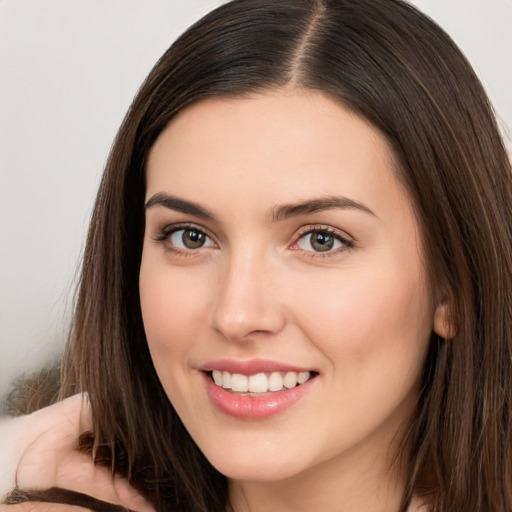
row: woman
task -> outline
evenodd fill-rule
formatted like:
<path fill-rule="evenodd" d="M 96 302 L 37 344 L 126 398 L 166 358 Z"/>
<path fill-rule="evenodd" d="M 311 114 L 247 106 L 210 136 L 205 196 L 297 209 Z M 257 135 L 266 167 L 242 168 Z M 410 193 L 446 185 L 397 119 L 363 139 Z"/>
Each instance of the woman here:
<path fill-rule="evenodd" d="M 510 166 L 484 91 L 460 52 L 444 32 L 409 5 L 397 0 L 280 1 L 238 0 L 222 6 L 189 29 L 159 61 L 140 90 L 117 136 L 100 189 L 88 238 L 72 337 L 65 359 L 62 397 L 86 390 L 92 407 L 95 458 L 131 482 L 158 510 L 245 511 L 273 510 L 512 511 L 511 461 L 512 251 L 512 182 Z"/>

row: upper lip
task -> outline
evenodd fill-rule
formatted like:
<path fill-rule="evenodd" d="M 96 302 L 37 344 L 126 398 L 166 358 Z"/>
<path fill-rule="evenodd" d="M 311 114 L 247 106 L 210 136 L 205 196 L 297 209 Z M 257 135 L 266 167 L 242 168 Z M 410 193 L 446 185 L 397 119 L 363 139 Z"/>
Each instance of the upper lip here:
<path fill-rule="evenodd" d="M 313 371 L 309 368 L 305 368 L 277 361 L 260 359 L 245 360 L 229 359 L 220 359 L 207 363 L 200 368 L 202 371 L 209 372 L 214 370 L 223 371 L 245 375 L 253 375 L 259 373 L 286 372 L 299 372 Z"/>

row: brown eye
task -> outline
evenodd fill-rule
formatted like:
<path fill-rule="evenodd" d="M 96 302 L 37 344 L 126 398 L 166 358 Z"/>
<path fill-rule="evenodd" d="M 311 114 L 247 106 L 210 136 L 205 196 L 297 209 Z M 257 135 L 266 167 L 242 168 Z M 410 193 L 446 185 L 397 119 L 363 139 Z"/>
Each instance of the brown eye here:
<path fill-rule="evenodd" d="M 204 234 L 196 230 L 184 230 L 182 237 L 182 241 L 184 246 L 190 249 L 195 249 L 203 246 L 206 238 Z"/>
<path fill-rule="evenodd" d="M 310 243 L 313 249 L 319 252 L 323 252 L 331 250 L 334 246 L 334 239 L 331 235 L 324 233 L 319 232 L 317 233 L 312 233 Z"/>
<path fill-rule="evenodd" d="M 341 238 L 326 231 L 310 231 L 302 236 L 299 240 L 297 244 L 298 247 L 303 250 L 312 252 L 323 253 L 335 250 L 343 247 L 344 246 L 349 246 L 349 243 Z"/>
<path fill-rule="evenodd" d="M 175 231 L 170 235 L 169 240 L 173 246 L 180 249 L 189 250 L 199 249 L 205 247 L 211 246 L 214 244 L 206 234 L 199 230 L 194 228 L 185 228 L 183 229 L 179 229 Z"/>

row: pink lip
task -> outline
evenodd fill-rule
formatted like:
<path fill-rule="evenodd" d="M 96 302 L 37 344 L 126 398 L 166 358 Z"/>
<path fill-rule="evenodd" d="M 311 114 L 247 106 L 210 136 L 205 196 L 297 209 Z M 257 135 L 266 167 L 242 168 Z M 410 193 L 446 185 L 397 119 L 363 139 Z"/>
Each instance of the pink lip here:
<path fill-rule="evenodd" d="M 223 413 L 234 418 L 248 420 L 260 420 L 272 417 L 284 411 L 299 401 L 310 389 L 312 384 L 316 379 L 314 376 L 305 383 L 290 389 L 284 389 L 280 391 L 267 393 L 259 395 L 254 395 L 234 393 L 216 385 L 213 381 L 209 373 L 201 372 L 205 385 L 207 394 L 213 405 Z"/>
<path fill-rule="evenodd" d="M 258 359 L 243 361 L 244 360 L 224 359 L 220 359 L 206 364 L 200 369 L 203 371 L 211 371 L 216 370 L 245 375 L 253 375 L 259 373 L 284 372 L 298 372 L 312 371 L 308 368 L 302 368 L 269 360 Z"/>

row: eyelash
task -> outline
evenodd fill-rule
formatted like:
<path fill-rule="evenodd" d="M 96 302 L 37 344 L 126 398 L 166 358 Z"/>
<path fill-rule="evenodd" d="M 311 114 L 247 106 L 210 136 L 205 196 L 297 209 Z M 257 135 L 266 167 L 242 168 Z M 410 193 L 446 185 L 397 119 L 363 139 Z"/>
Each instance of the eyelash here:
<path fill-rule="evenodd" d="M 341 244 L 341 246 L 332 250 L 327 250 L 323 252 L 311 250 L 302 250 L 307 256 L 313 258 L 326 258 L 334 256 L 346 251 L 354 247 L 354 240 L 346 234 L 330 226 L 322 225 L 304 226 L 299 232 L 295 240 L 290 247 L 291 250 L 301 250 L 297 245 L 309 235 L 316 233 L 321 234 L 325 234 Z M 168 251 L 184 256 L 193 256 L 197 249 L 183 249 L 171 244 L 170 242 L 172 235 L 180 231 L 195 231 L 203 235 L 215 245 L 214 239 L 203 229 L 193 224 L 176 224 L 163 227 L 153 239 L 155 241 L 163 244 Z M 198 249 L 211 247 L 211 244 L 205 247 L 203 246 L 196 248 Z"/>
<path fill-rule="evenodd" d="M 325 252 L 311 251 L 304 250 L 303 252 L 307 254 L 307 257 L 324 259 L 338 255 L 354 247 L 355 244 L 353 239 L 345 233 L 328 225 L 315 225 L 311 226 L 306 226 L 300 230 L 295 241 L 291 247 L 294 250 L 301 250 L 293 247 L 297 246 L 300 241 L 304 240 L 307 236 L 315 233 L 328 235 L 341 244 L 341 246 L 335 249 L 326 251 Z"/>
<path fill-rule="evenodd" d="M 192 224 L 173 224 L 161 228 L 158 233 L 153 239 L 155 241 L 164 245 L 166 250 L 177 254 L 181 256 L 194 256 L 196 251 L 195 249 L 183 249 L 171 244 L 171 239 L 172 235 L 180 231 L 195 231 L 205 236 L 209 240 L 215 243 L 212 238 L 206 233 L 204 229 Z"/>

